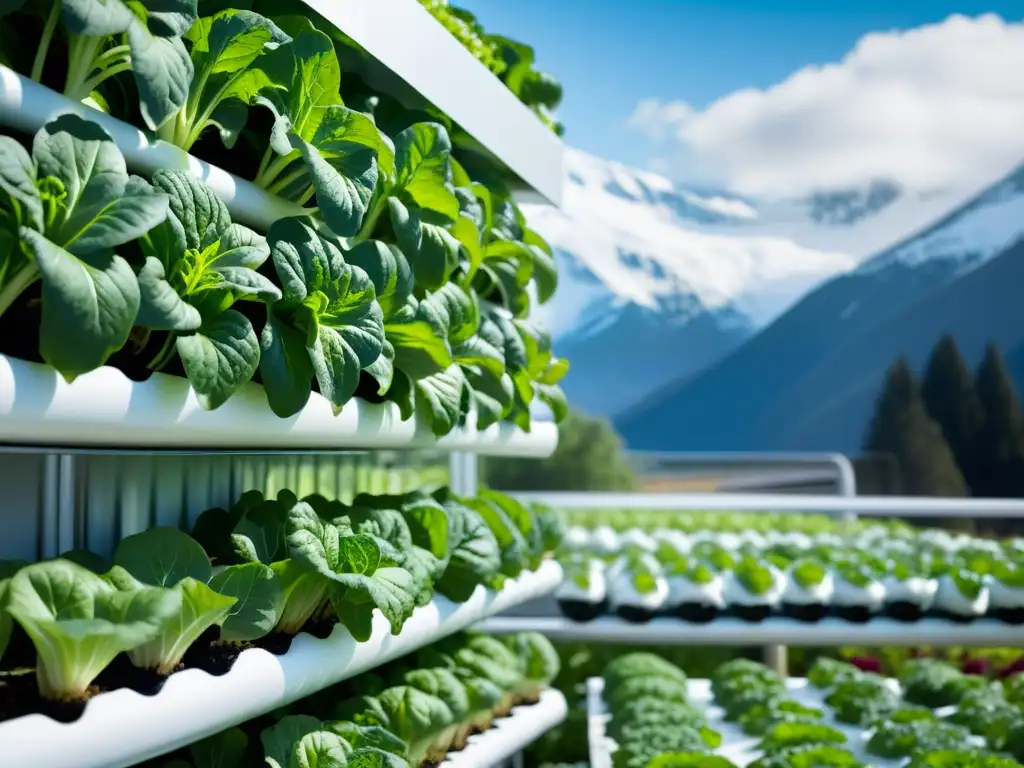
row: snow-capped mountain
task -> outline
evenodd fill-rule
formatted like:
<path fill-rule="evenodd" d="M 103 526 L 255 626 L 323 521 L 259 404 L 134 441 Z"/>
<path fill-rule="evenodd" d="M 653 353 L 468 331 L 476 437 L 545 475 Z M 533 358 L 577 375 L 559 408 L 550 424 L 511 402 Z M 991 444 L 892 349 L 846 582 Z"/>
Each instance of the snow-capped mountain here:
<path fill-rule="evenodd" d="M 857 450 L 885 371 L 901 354 L 920 367 L 942 333 L 953 333 L 968 360 L 977 361 L 987 343 L 994 342 L 1009 351 L 1024 346 L 1024 306 L 1019 296 L 1024 280 L 1024 164 L 1003 179 L 935 217 L 928 226 L 910 226 L 896 243 L 817 287 L 728 356 L 694 376 L 677 381 L 616 420 L 630 446 L 643 449 L 760 450 Z M 886 210 L 900 206 L 896 200 Z"/>
<path fill-rule="evenodd" d="M 570 149 L 566 153 L 566 183 L 562 210 L 529 205 L 524 209 L 530 224 L 554 246 L 561 279 L 555 299 L 538 312 L 559 341 L 559 349 L 573 364 L 565 386 L 572 402 L 588 411 L 605 414 L 619 413 L 672 381 L 694 375 L 730 353 L 822 281 L 855 268 L 863 258 L 933 221 L 957 203 L 955 192 L 909 193 L 893 181 L 879 180 L 862 189 L 822 191 L 798 200 L 753 199 L 723 191 L 681 186 L 658 174 L 633 169 Z"/>

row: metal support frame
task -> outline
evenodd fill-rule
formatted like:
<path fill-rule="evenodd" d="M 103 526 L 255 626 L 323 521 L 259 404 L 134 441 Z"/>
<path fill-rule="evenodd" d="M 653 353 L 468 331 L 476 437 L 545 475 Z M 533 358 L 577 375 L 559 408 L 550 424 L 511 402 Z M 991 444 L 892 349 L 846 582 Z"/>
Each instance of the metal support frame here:
<path fill-rule="evenodd" d="M 449 456 L 449 484 L 454 493 L 463 496 L 471 496 L 476 495 L 479 486 L 478 473 L 478 459 L 477 454 L 454 452 Z"/>

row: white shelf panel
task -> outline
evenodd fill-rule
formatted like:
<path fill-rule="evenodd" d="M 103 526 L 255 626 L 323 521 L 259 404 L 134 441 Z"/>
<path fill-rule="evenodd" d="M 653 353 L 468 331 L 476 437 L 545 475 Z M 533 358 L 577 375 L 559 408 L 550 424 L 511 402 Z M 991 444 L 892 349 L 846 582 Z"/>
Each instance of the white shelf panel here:
<path fill-rule="evenodd" d="M 770 618 L 758 624 L 731 618 L 722 618 L 707 624 L 694 624 L 671 618 L 657 618 L 645 624 L 635 624 L 610 616 L 600 617 L 590 622 L 575 622 L 563 617 L 509 617 L 490 618 L 479 628 L 493 634 L 507 634 L 523 631 L 538 631 L 553 640 L 617 644 L 674 645 L 782 645 L 812 647 L 854 645 L 858 646 L 1003 647 L 1019 646 L 1024 628 L 989 619 L 978 620 L 968 624 L 958 624 L 943 620 L 926 618 L 914 623 L 902 623 L 883 618 L 875 619 L 865 624 L 857 624 L 831 618 L 815 623 L 802 623 L 784 618 Z"/>
<path fill-rule="evenodd" d="M 220 408 L 208 412 L 201 407 L 186 379 L 158 373 L 146 382 L 135 382 L 110 366 L 83 375 L 69 385 L 53 368 L 0 355 L 0 444 L 60 447 L 256 450 L 263 449 L 294 450 L 434 448 L 502 456 L 545 457 L 552 454 L 557 444 L 557 427 L 551 422 L 536 422 L 528 434 L 508 423 L 500 423 L 478 432 L 472 413 L 466 425 L 439 439 L 417 417 L 403 422 L 394 403 L 372 404 L 354 398 L 336 417 L 328 401 L 314 392 L 303 411 L 283 420 L 270 410 L 261 386 L 247 384 Z"/>
<path fill-rule="evenodd" d="M 529 189 L 523 198 L 535 202 L 538 197 L 557 206 L 561 204 L 563 176 L 563 143 L 485 67 L 477 60 L 415 0 L 305 0 L 308 5 L 344 32 L 376 59 L 459 125 L 521 179 Z"/>
<path fill-rule="evenodd" d="M 489 731 L 471 736 L 465 748 L 450 755 L 440 764 L 440 768 L 488 768 L 498 765 L 519 752 L 565 720 L 568 712 L 567 702 L 560 691 L 551 688 L 543 693 L 536 704 L 514 708 L 509 717 L 497 720 Z"/>
<path fill-rule="evenodd" d="M 30 715 L 0 723 L 0 752 L 3 765 L 17 766 L 44 765 L 48 768 L 120 768 L 162 755 L 366 671 L 468 627 L 483 618 L 552 591 L 562 579 L 561 567 L 551 560 L 536 571 L 509 582 L 499 594 L 479 588 L 465 604 L 455 604 L 441 597 L 416 611 L 399 636 L 392 636 L 385 618 L 375 611 L 373 636 L 367 643 L 357 643 L 340 624 L 329 638 L 319 639 L 304 634 L 295 638 L 288 652 L 278 657 L 262 649 L 244 650 L 228 673 L 217 678 L 197 669 L 173 674 L 157 695 L 149 697 L 124 689 L 102 694 L 90 701 L 81 719 L 66 725 L 41 715 Z"/>
<path fill-rule="evenodd" d="M 0 125 L 5 125 L 31 135 L 56 116 L 72 112 L 99 125 L 109 134 L 124 156 L 128 169 L 141 175 L 150 176 L 159 169 L 175 169 L 185 172 L 202 181 L 221 198 L 236 221 L 265 232 L 273 221 L 289 216 L 304 215 L 302 207 L 270 194 L 251 183 L 190 155 L 178 147 L 159 140 L 152 140 L 135 127 L 79 102 L 74 101 L 0 64 Z"/>

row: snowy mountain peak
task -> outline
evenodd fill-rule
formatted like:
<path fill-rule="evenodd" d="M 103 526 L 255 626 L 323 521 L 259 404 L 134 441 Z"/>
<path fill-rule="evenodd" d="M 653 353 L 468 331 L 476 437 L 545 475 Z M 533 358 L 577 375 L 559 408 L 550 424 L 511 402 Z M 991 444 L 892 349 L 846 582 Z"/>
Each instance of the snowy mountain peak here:
<path fill-rule="evenodd" d="M 556 337 L 595 323 L 595 317 L 631 303 L 678 323 L 693 318 L 704 311 L 738 313 L 755 326 L 768 322 L 817 281 L 853 267 L 853 258 L 843 253 L 802 245 L 782 235 L 758 233 L 751 225 L 759 221 L 761 213 L 752 201 L 717 191 L 711 193 L 680 187 L 661 175 L 601 160 L 572 149 L 566 152 L 566 184 L 563 211 L 527 205 L 525 212 L 532 226 L 554 246 L 562 273 L 557 298 L 541 311 Z"/>
<path fill-rule="evenodd" d="M 935 223 L 864 263 L 858 269 L 858 273 L 869 274 L 896 263 L 912 266 L 936 260 L 961 261 L 963 271 L 975 268 L 1024 238 L 1024 163 L 1005 178 L 974 196 L 961 206 Z"/>

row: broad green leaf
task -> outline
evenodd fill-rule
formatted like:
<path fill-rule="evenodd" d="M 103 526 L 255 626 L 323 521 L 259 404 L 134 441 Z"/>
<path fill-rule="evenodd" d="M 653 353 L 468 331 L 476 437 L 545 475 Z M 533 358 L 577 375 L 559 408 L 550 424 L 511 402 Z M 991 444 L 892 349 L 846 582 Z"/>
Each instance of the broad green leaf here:
<path fill-rule="evenodd" d="M 333 583 L 328 589 L 329 596 L 339 618 L 356 640 L 362 643 L 370 639 L 372 632 L 372 612 L 376 607 L 390 624 L 392 635 L 400 634 L 405 621 L 411 616 L 415 606 L 416 585 L 410 573 L 403 568 L 397 567 L 378 568 L 372 575 L 347 573 L 338 574 L 332 579 Z"/>
<path fill-rule="evenodd" d="M 480 322 L 477 333 L 453 347 L 453 353 L 456 361 L 463 365 L 477 366 L 488 371 L 497 377 L 501 377 L 505 372 L 504 339 L 498 326 L 485 316 Z"/>
<path fill-rule="evenodd" d="M 411 269 L 403 253 L 396 246 L 373 240 L 368 240 L 360 243 L 344 254 L 346 262 L 362 269 L 374 283 L 376 300 L 381 306 L 385 322 L 389 321 L 401 307 L 406 305 L 412 293 L 414 280 Z"/>
<path fill-rule="evenodd" d="M 109 665 L 118 654 L 152 640 L 177 616 L 181 609 L 180 592 L 157 587 L 147 587 L 126 591 L 118 590 L 104 579 L 69 561 L 55 560 L 24 567 L 9 581 L 6 611 L 23 627 L 38 652 L 37 679 L 41 694 L 48 699 L 76 699 L 84 696 L 88 687 L 99 673 Z"/>
<path fill-rule="evenodd" d="M 267 761 L 271 765 L 280 768 L 289 768 L 291 755 L 296 744 L 306 735 L 317 732 L 324 727 L 322 722 L 317 718 L 306 715 L 289 715 L 280 719 L 274 726 L 264 729 L 261 733 L 261 741 Z"/>
<path fill-rule="evenodd" d="M 444 371 L 412 382 L 406 375 L 396 372 L 392 387 L 387 396 L 399 405 L 403 419 L 411 418 L 414 413 L 420 413 L 427 421 L 435 435 L 440 436 L 446 435 L 457 425 L 460 418 L 463 395 L 466 385 L 465 376 L 459 365 L 453 365 Z"/>
<path fill-rule="evenodd" d="M 260 362 L 259 367 L 261 378 L 270 408 L 278 417 L 287 418 L 301 411 L 308 401 L 311 393 L 311 380 L 314 375 L 313 365 L 305 346 L 306 335 L 303 330 L 292 325 L 288 316 L 278 317 L 271 309 L 261 335 L 260 344 Z"/>
<path fill-rule="evenodd" d="M 11 137 L 0 136 L 0 189 L 19 204 L 24 212 L 23 223 L 37 231 L 42 231 L 44 227 L 44 219 L 43 204 L 36 185 L 36 169 L 33 160 L 21 144 Z"/>
<path fill-rule="evenodd" d="M 451 142 L 445 127 L 435 123 L 417 123 L 399 133 L 395 138 L 396 190 L 405 196 L 409 202 L 421 209 L 438 213 L 452 222 L 459 215 L 459 204 L 452 187 L 450 162 Z"/>
<path fill-rule="evenodd" d="M 462 503 L 477 513 L 494 535 L 501 551 L 501 573 L 509 577 L 517 577 L 529 561 L 529 547 L 525 536 L 503 509 L 482 499 L 461 499 Z"/>
<path fill-rule="evenodd" d="M 269 50 L 274 50 L 282 44 L 289 42 L 289 38 L 270 20 L 252 11 L 231 9 L 198 20 L 191 28 L 186 37 L 192 44 L 192 57 L 198 71 L 211 74 L 228 73 L 237 73 L 253 64 L 260 55 Z"/>
<path fill-rule="evenodd" d="M 140 297 L 138 284 L 134 273 L 125 260 L 109 252 L 93 253 L 77 257 L 33 231 L 23 227 L 20 233 L 35 260 L 43 280 L 42 295 L 43 304 L 39 348 L 43 359 L 55 368 L 69 381 L 100 366 L 126 342 L 139 307 Z"/>
<path fill-rule="evenodd" d="M 281 585 L 280 600 L 278 606 L 278 616 L 277 631 L 293 635 L 299 632 L 305 624 L 323 603 L 326 591 L 327 583 L 321 575 L 306 566 L 291 559 L 275 562 L 271 566 Z"/>
<path fill-rule="evenodd" d="M 274 264 L 284 292 L 283 300 L 271 306 L 273 320 L 265 329 L 261 347 L 265 356 L 271 354 L 263 380 L 272 407 L 279 415 L 285 410 L 281 406 L 305 402 L 299 375 L 303 372 L 302 353 L 296 347 L 301 342 L 309 365 L 323 394 L 337 411 L 354 395 L 361 370 L 377 361 L 383 348 L 384 334 L 381 310 L 375 299 L 374 285 L 363 270 L 346 264 L 338 244 L 317 232 L 311 224 L 299 219 L 281 219 L 274 223 L 269 234 Z"/>
<path fill-rule="evenodd" d="M 62 9 L 63 21 L 69 32 L 86 37 L 101 37 L 124 32 L 135 19 L 134 15 L 125 3 L 115 0 L 99 3 L 94 0 L 62 0 Z"/>
<path fill-rule="evenodd" d="M 370 748 L 398 755 L 405 754 L 407 746 L 403 741 L 385 728 L 378 726 L 362 725 L 346 721 L 335 721 L 327 724 L 327 728 L 344 739 L 357 751 L 364 748 Z"/>
<path fill-rule="evenodd" d="M 140 306 L 136 321 L 137 325 L 154 330 L 188 332 L 197 330 L 202 325 L 202 318 L 198 310 L 186 302 L 171 285 L 168 281 L 164 265 L 159 258 L 148 256 L 137 275 L 140 292 Z"/>
<path fill-rule="evenodd" d="M 226 619 L 237 598 L 220 594 L 206 584 L 193 578 L 184 578 L 173 588 L 181 594 L 181 608 L 173 621 L 165 625 L 157 637 L 130 650 L 129 655 L 134 665 L 141 668 L 155 669 L 158 673 L 166 675 L 174 671 L 187 651 L 208 628 L 222 624 Z"/>
<path fill-rule="evenodd" d="M 211 578 L 212 568 L 209 558 L 199 544 L 184 532 L 168 527 L 157 527 L 124 538 L 119 544 L 114 556 L 114 564 L 122 567 L 141 583 L 157 586 L 172 587 L 185 578 L 206 582 Z"/>
<path fill-rule="evenodd" d="M 144 121 L 151 130 L 157 130 L 174 116 L 175 112 L 185 104 L 194 74 L 193 63 L 181 39 L 176 37 L 163 37 L 155 35 L 140 20 L 133 20 L 126 31 L 131 53 L 132 70 L 138 91 L 140 111 Z"/>
<path fill-rule="evenodd" d="M 384 328 L 387 341 L 391 344 L 394 351 L 394 365 L 407 375 L 414 379 L 419 379 L 442 372 L 454 364 L 454 358 L 445 336 L 446 329 L 438 325 L 428 314 L 428 320 L 413 320 L 406 322 L 385 323 Z"/>
<path fill-rule="evenodd" d="M 474 408 L 477 414 L 477 428 L 483 430 L 502 420 L 510 413 L 515 402 L 515 387 L 512 377 L 505 373 L 498 376 L 491 370 L 480 366 L 472 366 L 462 365 Z"/>
<path fill-rule="evenodd" d="M 524 242 L 531 252 L 533 264 L 533 275 L 537 290 L 539 303 L 543 304 L 550 300 L 554 295 L 557 288 L 557 268 L 551 248 L 534 230 L 526 229 L 524 233 Z"/>
<path fill-rule="evenodd" d="M 231 608 L 221 627 L 220 640 L 228 643 L 249 642 L 260 638 L 272 631 L 277 621 L 277 608 L 280 598 L 280 584 L 273 570 L 262 563 L 251 562 L 240 565 L 229 566 L 211 579 L 210 586 L 220 594 L 236 598 L 237 602 Z"/>
<path fill-rule="evenodd" d="M 216 409 L 242 386 L 250 381 L 259 364 L 260 350 L 259 341 L 248 318 L 234 310 L 228 310 L 208 319 L 194 334 L 179 336 L 176 347 L 186 374 L 201 406 L 207 410 Z"/>
<path fill-rule="evenodd" d="M 431 212 L 408 206 L 396 197 L 389 197 L 388 202 L 390 221 L 399 246 L 409 261 L 417 285 L 430 290 L 435 290 L 444 286 L 457 266 L 460 243 L 443 225 L 429 216 Z"/>
<path fill-rule="evenodd" d="M 300 152 L 308 167 L 318 206 L 325 221 L 334 233 L 343 237 L 353 236 L 359 232 L 363 219 L 377 183 L 378 171 L 376 158 L 380 139 L 379 132 L 369 117 L 339 105 L 331 105 L 325 109 L 312 139 L 308 141 L 293 133 L 289 135 L 291 146 Z"/>
<path fill-rule="evenodd" d="M 393 345 L 385 338 L 380 356 L 375 362 L 363 370 L 378 383 L 377 394 L 384 395 L 390 387 L 394 376 L 394 370 L 395 350 Z M 385 334 L 387 330 L 385 325 Z"/>
<path fill-rule="evenodd" d="M 285 532 L 288 508 L 275 499 L 259 500 L 247 507 L 237 520 L 230 534 L 231 546 L 238 557 L 244 562 L 259 562 L 268 565 L 287 556 Z"/>
<path fill-rule="evenodd" d="M 452 550 L 450 558 L 441 580 L 437 583 L 437 590 L 455 602 L 463 602 L 471 596 L 477 585 L 486 583 L 501 569 L 501 553 L 497 539 L 482 517 L 476 512 L 453 499 L 442 502 L 451 521 Z"/>
<path fill-rule="evenodd" d="M 349 745 L 340 737 L 328 731 L 318 731 L 303 736 L 294 747 L 289 764 L 290 768 L 345 768 L 348 764 L 347 758 L 351 751 Z"/>

